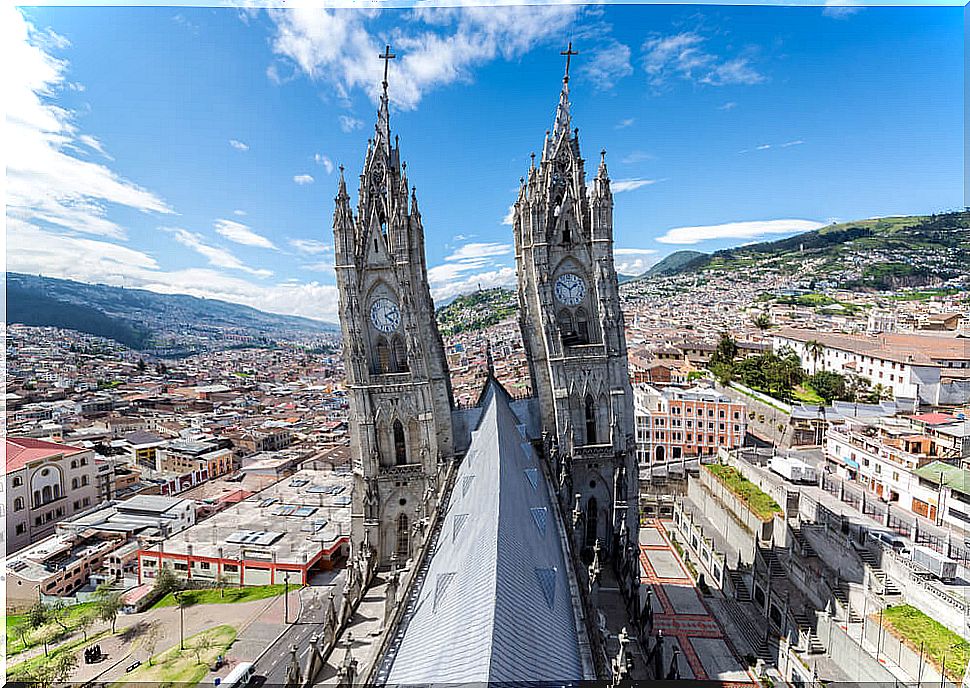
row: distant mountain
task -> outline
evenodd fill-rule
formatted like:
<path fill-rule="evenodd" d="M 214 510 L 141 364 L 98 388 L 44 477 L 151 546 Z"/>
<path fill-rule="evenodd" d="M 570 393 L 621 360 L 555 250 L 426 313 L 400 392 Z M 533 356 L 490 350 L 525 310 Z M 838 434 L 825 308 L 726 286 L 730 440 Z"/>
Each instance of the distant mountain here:
<path fill-rule="evenodd" d="M 810 275 L 814 281 L 848 289 L 890 289 L 925 285 L 970 274 L 970 212 L 964 211 L 923 216 L 886 217 L 835 224 L 780 240 L 758 243 L 696 256 L 661 274 L 656 270 L 665 262 L 657 263 L 645 277 L 728 270 L 771 270 L 790 275 Z M 677 252 L 666 260 L 685 252 Z"/>
<path fill-rule="evenodd" d="M 518 308 L 516 291 L 502 288 L 491 288 L 470 294 L 458 296 L 448 304 L 437 309 L 436 316 L 441 334 L 447 336 L 468 331 L 475 331 L 486 328 L 507 318 L 517 312 Z"/>
<path fill-rule="evenodd" d="M 703 260 L 708 254 L 699 251 L 689 250 L 681 250 L 670 254 L 651 267 L 647 272 L 643 273 L 643 277 L 663 276 L 677 273 L 683 270 L 694 262 Z"/>
<path fill-rule="evenodd" d="M 71 329 L 116 340 L 133 348 L 171 356 L 182 355 L 203 349 L 226 348 L 243 344 L 271 345 L 275 343 L 338 332 L 336 325 L 305 318 L 266 313 L 250 307 L 212 299 L 205 299 L 179 294 L 167 294 L 16 273 L 6 273 L 7 322 Z"/>

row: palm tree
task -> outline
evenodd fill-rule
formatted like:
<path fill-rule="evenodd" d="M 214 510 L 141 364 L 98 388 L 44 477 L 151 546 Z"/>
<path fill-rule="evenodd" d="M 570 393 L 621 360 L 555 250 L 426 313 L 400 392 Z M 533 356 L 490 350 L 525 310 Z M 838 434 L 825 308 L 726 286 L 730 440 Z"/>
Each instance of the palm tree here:
<path fill-rule="evenodd" d="M 772 325 L 772 321 L 770 315 L 765 311 L 763 311 L 752 318 L 752 322 L 759 330 L 763 332 L 769 329 Z"/>
<path fill-rule="evenodd" d="M 818 372 L 818 363 L 819 359 L 822 359 L 824 365 L 824 359 L 825 347 L 819 340 L 813 339 L 805 342 L 804 347 L 805 352 L 809 355 L 813 363 L 813 373 Z"/>

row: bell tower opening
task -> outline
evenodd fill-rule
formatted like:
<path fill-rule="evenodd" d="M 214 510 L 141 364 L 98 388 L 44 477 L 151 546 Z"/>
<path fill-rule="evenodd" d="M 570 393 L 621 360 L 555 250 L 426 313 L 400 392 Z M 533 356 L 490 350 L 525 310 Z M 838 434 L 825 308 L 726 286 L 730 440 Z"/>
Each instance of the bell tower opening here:
<path fill-rule="evenodd" d="M 409 527 L 408 518 L 405 513 L 401 513 L 398 517 L 397 524 L 396 541 L 395 552 L 398 558 L 403 560 L 407 558 L 409 554 L 409 547 L 410 543 L 409 536 Z"/>
<path fill-rule="evenodd" d="M 399 419 L 394 421 L 393 428 L 395 465 L 403 465 L 407 464 L 407 451 L 404 427 Z"/>
<path fill-rule="evenodd" d="M 594 401 L 591 395 L 587 394 L 584 401 L 584 410 L 586 433 L 586 444 L 592 445 L 597 443 L 597 435 L 596 412 Z"/>

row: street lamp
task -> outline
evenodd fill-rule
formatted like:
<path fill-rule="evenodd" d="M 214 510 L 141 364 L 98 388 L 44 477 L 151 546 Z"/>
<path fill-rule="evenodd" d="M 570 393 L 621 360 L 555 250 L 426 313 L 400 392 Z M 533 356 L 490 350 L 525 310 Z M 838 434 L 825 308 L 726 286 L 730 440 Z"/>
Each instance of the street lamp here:
<path fill-rule="evenodd" d="M 176 591 L 172 593 L 176 600 L 180 615 L 180 650 L 184 652 L 184 591 Z"/>
<path fill-rule="evenodd" d="M 288 618 L 288 591 L 290 572 L 286 571 L 284 574 L 284 582 L 285 586 L 284 597 L 284 622 L 285 624 L 289 623 Z"/>

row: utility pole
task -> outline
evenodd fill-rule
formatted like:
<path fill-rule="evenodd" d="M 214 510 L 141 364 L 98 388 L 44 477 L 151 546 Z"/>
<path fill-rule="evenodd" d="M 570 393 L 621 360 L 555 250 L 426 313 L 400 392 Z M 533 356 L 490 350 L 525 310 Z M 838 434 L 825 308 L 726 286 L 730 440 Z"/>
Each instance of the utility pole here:
<path fill-rule="evenodd" d="M 284 624 L 288 624 L 288 596 L 289 580 L 290 572 L 286 571 L 284 575 L 284 583 L 285 587 L 284 596 Z"/>
<path fill-rule="evenodd" d="M 184 591 L 176 591 L 172 593 L 176 600 L 180 614 L 180 650 L 184 651 L 185 648 L 184 643 Z"/>

